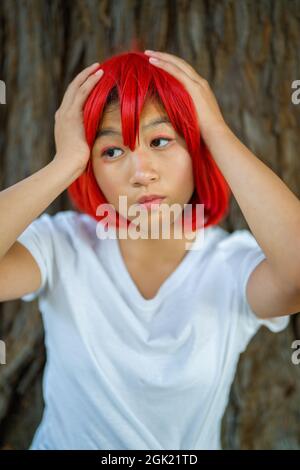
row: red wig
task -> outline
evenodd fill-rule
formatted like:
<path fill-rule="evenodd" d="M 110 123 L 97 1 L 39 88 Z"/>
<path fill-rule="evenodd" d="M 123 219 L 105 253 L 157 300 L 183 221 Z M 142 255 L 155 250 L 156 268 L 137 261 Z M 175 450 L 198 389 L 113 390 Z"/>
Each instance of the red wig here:
<path fill-rule="evenodd" d="M 149 58 L 142 52 L 136 51 L 118 54 L 111 57 L 100 65 L 104 72 L 103 76 L 93 89 L 85 103 L 83 110 L 83 118 L 87 143 L 92 151 L 96 135 L 103 112 L 106 105 L 117 100 L 120 104 L 123 140 L 125 146 L 129 147 L 132 152 L 135 147 L 136 137 L 139 133 L 139 117 L 146 99 L 153 98 L 163 106 L 176 132 L 184 138 L 192 161 L 195 190 L 189 202 L 192 208 L 192 219 L 193 231 L 195 226 L 196 204 L 204 204 L 204 227 L 216 224 L 227 214 L 231 191 L 226 181 L 201 137 L 195 107 L 191 97 L 181 82 L 165 71 L 149 63 Z M 67 191 L 73 205 L 81 211 L 88 214 L 98 221 L 103 219 L 104 215 L 97 216 L 97 208 L 104 203 L 109 204 L 101 190 L 95 178 L 90 157 L 84 172 L 68 187 Z M 124 219 L 116 210 L 115 217 L 117 228 Z M 125 219 L 127 225 L 131 222 Z"/>

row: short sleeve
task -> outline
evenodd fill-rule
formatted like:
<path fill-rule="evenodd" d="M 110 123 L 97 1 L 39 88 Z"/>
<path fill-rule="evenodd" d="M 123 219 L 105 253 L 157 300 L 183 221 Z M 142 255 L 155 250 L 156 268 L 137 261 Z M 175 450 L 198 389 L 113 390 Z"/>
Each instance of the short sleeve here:
<path fill-rule="evenodd" d="M 219 246 L 232 275 L 235 283 L 236 292 L 238 297 L 239 313 L 242 325 L 246 330 L 250 336 L 256 332 L 262 324 L 273 332 L 279 332 L 286 328 L 289 322 L 289 315 L 280 316 L 268 319 L 262 319 L 258 317 L 252 309 L 247 299 L 246 292 L 247 282 L 252 272 L 261 261 L 266 258 L 264 253 L 254 237 L 249 230 L 237 230 L 222 240 Z"/>
<path fill-rule="evenodd" d="M 52 216 L 46 213 L 44 213 L 30 224 L 16 240 L 26 247 L 34 258 L 40 269 L 42 282 L 40 288 L 33 292 L 24 295 L 20 298 L 25 301 L 31 301 L 43 294 L 49 285 L 52 284 L 53 263 L 54 255 L 53 243 L 51 234 Z"/>

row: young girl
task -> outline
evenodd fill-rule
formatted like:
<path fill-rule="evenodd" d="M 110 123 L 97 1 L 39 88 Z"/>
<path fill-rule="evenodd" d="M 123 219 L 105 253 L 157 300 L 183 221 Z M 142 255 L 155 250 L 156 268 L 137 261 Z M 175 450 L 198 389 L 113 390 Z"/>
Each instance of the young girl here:
<path fill-rule="evenodd" d="M 215 98 L 207 82 L 184 60 L 168 53 L 139 51 L 116 55 L 101 65 L 102 73 L 98 62 L 83 70 L 69 85 L 55 119 L 56 156 L 47 166 L 0 193 L 1 218 L 6 230 L 1 232 L 0 301 L 18 298 L 28 301 L 38 298 L 44 326 L 47 357 L 43 380 L 45 407 L 42 419 L 29 449 L 221 449 L 220 428 L 239 357 L 262 324 L 275 333 L 288 326 L 289 315 L 300 310 L 300 207 L 298 199 L 277 176 L 242 144 L 225 123 Z M 192 229 L 175 237 L 176 216 L 172 216 L 170 236 L 147 237 L 151 222 L 169 222 L 162 208 L 177 204 L 183 210 L 190 203 Z M 232 191 L 252 231 L 242 230 L 229 233 L 216 224 L 227 214 L 230 191 Z M 53 216 L 42 212 L 66 187 L 76 210 L 62 211 Z M 143 209 L 141 218 L 148 223 L 141 228 L 142 237 L 122 236 L 130 226 L 137 226 L 136 217 L 120 203 L 120 195 L 126 198 L 127 206 Z M 204 207 L 204 224 L 197 220 L 196 205 Z M 110 206 L 115 209 L 116 220 L 106 214 L 101 209 Z"/>

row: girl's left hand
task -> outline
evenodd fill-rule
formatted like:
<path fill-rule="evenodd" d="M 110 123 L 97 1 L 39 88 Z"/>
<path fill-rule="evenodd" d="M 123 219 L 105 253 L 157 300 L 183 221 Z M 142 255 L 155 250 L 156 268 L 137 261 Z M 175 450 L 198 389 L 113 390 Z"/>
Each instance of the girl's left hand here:
<path fill-rule="evenodd" d="M 182 59 L 174 55 L 167 53 L 155 51 L 145 50 L 144 53 L 150 56 L 149 61 L 150 63 L 163 69 L 172 75 L 182 83 L 193 99 L 197 113 L 199 126 L 201 134 L 204 140 L 207 140 L 215 130 L 220 129 L 220 126 L 226 128 L 228 127 L 222 115 L 220 108 L 207 80 L 202 77 L 196 72 L 192 66 Z M 152 61 L 152 58 L 159 60 L 157 61 Z"/>

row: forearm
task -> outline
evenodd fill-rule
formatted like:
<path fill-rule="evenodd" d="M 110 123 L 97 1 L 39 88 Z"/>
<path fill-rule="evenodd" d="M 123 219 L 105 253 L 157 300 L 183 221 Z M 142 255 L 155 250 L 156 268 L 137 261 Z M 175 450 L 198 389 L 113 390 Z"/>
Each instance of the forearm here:
<path fill-rule="evenodd" d="M 63 161 L 54 158 L 49 164 L 25 179 L 0 192 L 0 216 L 1 220 L 0 231 L 0 259 L 3 257 L 25 228 L 45 210 L 59 194 L 63 192 L 80 174 L 77 169 L 73 169 Z"/>
<path fill-rule="evenodd" d="M 206 139 L 206 143 L 214 159 L 228 183 L 237 202 L 252 232 L 265 254 L 270 264 L 283 282 L 294 284 L 299 287 L 300 281 L 300 201 L 289 189 L 283 181 L 266 165 L 253 154 L 234 134 L 227 126 L 221 126 Z"/>

